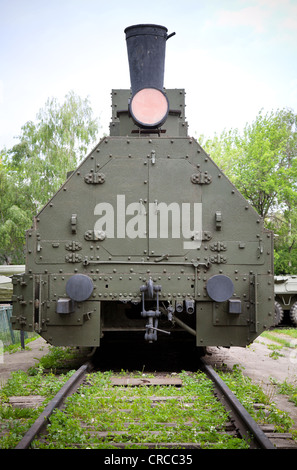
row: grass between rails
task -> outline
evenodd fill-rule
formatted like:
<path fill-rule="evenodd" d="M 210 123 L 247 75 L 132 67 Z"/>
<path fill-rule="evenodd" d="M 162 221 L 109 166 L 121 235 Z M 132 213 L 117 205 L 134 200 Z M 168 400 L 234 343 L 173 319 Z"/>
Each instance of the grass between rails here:
<path fill-rule="evenodd" d="M 183 387 L 110 387 L 111 372 L 97 373 L 88 376 L 88 386 L 81 387 L 79 392 L 67 400 L 67 408 L 62 412 L 57 410 L 51 418 L 46 444 L 35 440 L 34 448 L 113 448 L 115 442 L 125 442 L 133 448 L 132 442 L 157 442 L 160 449 L 169 442 L 199 442 L 202 447 L 221 448 L 243 448 L 247 445 L 241 440 L 222 433 L 228 417 L 223 407 L 212 394 L 212 383 L 200 372 L 179 374 L 183 381 Z M 67 381 L 73 370 L 57 376 L 53 373 L 67 362 L 69 367 L 77 360 L 75 352 L 68 348 L 51 348 L 50 353 L 26 373 L 21 371 L 13 373 L 12 377 L 0 391 L 0 448 L 14 448 L 48 402 L 57 392 L 61 385 Z M 218 372 L 254 418 L 259 424 L 270 423 L 276 425 L 279 431 L 287 432 L 292 424 L 288 415 L 275 407 L 259 386 L 253 384 L 249 378 L 245 377 L 238 366 L 231 372 Z M 9 403 L 8 397 L 20 395 L 40 395 L 45 397 L 44 404 L 36 409 L 29 408 L 21 409 L 12 407 Z M 167 400 L 159 401 L 152 409 L 153 398 L 157 396 L 167 396 Z M 262 403 L 263 407 L 255 410 L 254 403 Z M 108 432 L 103 438 L 98 432 Z M 176 423 L 175 427 L 169 426 L 171 422 Z M 135 376 L 144 375 L 139 371 Z"/>
<path fill-rule="evenodd" d="M 124 442 L 128 448 L 133 448 L 133 443 L 143 443 L 144 448 L 146 442 L 157 443 L 159 448 L 169 443 L 184 442 L 200 443 L 202 447 L 223 448 L 243 448 L 247 446 L 241 440 L 222 434 L 228 417 L 225 410 L 213 395 L 211 382 L 200 372 L 192 374 L 184 372 L 179 375 L 183 381 L 183 388 L 178 388 L 170 386 L 110 387 L 110 373 L 97 373 L 89 376 L 89 386 L 81 389 L 79 395 L 70 397 L 67 401 L 66 413 L 71 417 L 71 422 L 66 418 L 64 413 L 58 411 L 53 417 L 49 430 L 47 447 L 71 447 L 71 443 L 84 447 L 101 448 L 110 449 L 115 447 L 115 443 Z M 43 447 L 43 445 L 36 442 L 35 447 Z M 158 403 L 153 402 L 154 397 L 158 397 Z M 97 433 L 106 431 L 104 437 Z M 175 427 L 168 426 L 172 423 L 176 423 Z M 160 397 L 168 399 L 160 402 Z"/>

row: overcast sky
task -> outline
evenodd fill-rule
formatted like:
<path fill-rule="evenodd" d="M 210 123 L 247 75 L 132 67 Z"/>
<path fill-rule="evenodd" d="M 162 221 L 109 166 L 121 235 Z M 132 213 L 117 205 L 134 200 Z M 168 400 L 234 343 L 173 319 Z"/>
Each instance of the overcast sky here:
<path fill-rule="evenodd" d="M 13 138 L 20 134 L 21 128 L 27 121 L 36 119 L 36 114 L 45 104 L 49 97 L 56 97 L 61 103 L 67 93 L 72 90 L 83 98 L 89 96 L 94 114 L 99 117 L 102 128 L 99 134 L 108 133 L 111 110 L 110 92 L 112 88 L 130 88 L 130 83 L 124 29 L 128 26 L 140 23 L 153 23 L 166 26 L 169 33 L 175 31 L 176 35 L 167 42 L 164 86 L 168 88 L 186 88 L 186 116 L 189 123 L 189 134 L 196 136 L 203 134 L 209 136 L 231 128 L 242 128 L 246 122 L 251 122 L 262 108 L 267 111 L 288 107 L 297 112 L 297 0 L 125 0 L 0 0 L 0 150 L 5 146 L 9 148 L 18 141 Z"/>

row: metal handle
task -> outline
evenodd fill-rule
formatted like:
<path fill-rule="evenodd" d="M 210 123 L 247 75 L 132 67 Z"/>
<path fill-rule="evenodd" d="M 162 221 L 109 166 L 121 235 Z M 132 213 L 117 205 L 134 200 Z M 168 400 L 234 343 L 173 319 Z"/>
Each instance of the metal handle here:
<path fill-rule="evenodd" d="M 167 40 L 172 37 L 177 33 L 174 32 L 170 34 L 169 34 L 166 39 Z"/>

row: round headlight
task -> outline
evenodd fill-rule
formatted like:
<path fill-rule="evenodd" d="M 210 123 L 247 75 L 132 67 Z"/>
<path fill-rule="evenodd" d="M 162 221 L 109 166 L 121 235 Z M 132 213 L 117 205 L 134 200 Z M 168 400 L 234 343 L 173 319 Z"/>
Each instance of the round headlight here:
<path fill-rule="evenodd" d="M 73 300 L 79 302 L 87 300 L 93 292 L 94 286 L 92 281 L 87 275 L 81 274 L 76 274 L 69 278 L 66 284 L 66 292 L 69 297 Z"/>
<path fill-rule="evenodd" d="M 232 280 L 228 276 L 224 275 L 213 275 L 207 282 L 206 287 L 209 297 L 213 300 L 217 302 L 223 302 L 229 299 L 233 294 L 234 290 L 234 286 Z"/>
<path fill-rule="evenodd" d="M 161 90 L 154 88 L 143 88 L 136 93 L 132 98 L 130 104 L 130 113 L 134 121 L 139 127 L 148 128 L 156 128 L 161 126 L 167 118 L 169 110 L 169 103 L 167 97 Z"/>

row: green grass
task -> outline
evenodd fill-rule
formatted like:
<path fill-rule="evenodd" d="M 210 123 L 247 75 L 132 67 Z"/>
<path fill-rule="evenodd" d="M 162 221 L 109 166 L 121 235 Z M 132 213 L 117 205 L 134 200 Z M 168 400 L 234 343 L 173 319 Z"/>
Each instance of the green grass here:
<path fill-rule="evenodd" d="M 71 371 L 64 375 L 57 377 L 52 373 L 44 374 L 42 366 L 39 366 L 38 371 L 35 375 L 31 376 L 27 373 L 23 371 L 12 372 L 11 377 L 7 382 L 0 390 L 0 448 L 5 449 L 9 449 L 14 448 L 37 418 L 47 404 L 55 395 L 63 384 L 67 381 L 69 377 L 75 371 Z M 35 409 L 31 408 L 16 408 L 10 405 L 8 398 L 11 396 L 27 396 L 30 395 L 40 395 L 46 397 L 42 405 Z"/>
<path fill-rule="evenodd" d="M 273 424 L 278 432 L 288 432 L 294 423 L 287 412 L 278 409 L 272 400 L 264 392 L 261 387 L 254 383 L 253 383 L 251 379 L 243 374 L 239 366 L 234 366 L 233 371 L 221 374 L 223 379 L 257 423 L 262 424 Z M 263 404 L 263 407 L 254 408 L 254 403 Z"/>
<path fill-rule="evenodd" d="M 297 344 L 297 329 L 295 328 L 290 328 L 286 329 L 276 329 L 269 331 L 263 332 L 260 337 L 264 337 L 279 344 L 284 347 L 294 348 Z M 288 336 L 288 338 L 284 338 L 283 335 Z M 278 336 L 281 335 L 283 336 Z"/>
<path fill-rule="evenodd" d="M 16 342 L 18 343 L 8 345 L 4 345 L 3 349 L 3 353 L 7 352 L 11 354 L 16 352 L 22 350 L 21 343 L 22 342 Z M 30 350 L 30 347 L 27 345 L 30 343 L 36 340 L 39 336 L 37 335 L 35 335 L 24 340 L 25 348 L 26 350 Z"/>
<path fill-rule="evenodd" d="M 280 357 L 283 357 L 282 348 L 284 347 L 289 348 L 293 350 L 297 347 L 297 328 L 289 328 L 287 329 L 276 329 L 262 333 L 260 338 L 264 337 L 278 344 L 270 344 L 266 347 L 271 350 L 270 357 L 276 360 Z"/>

